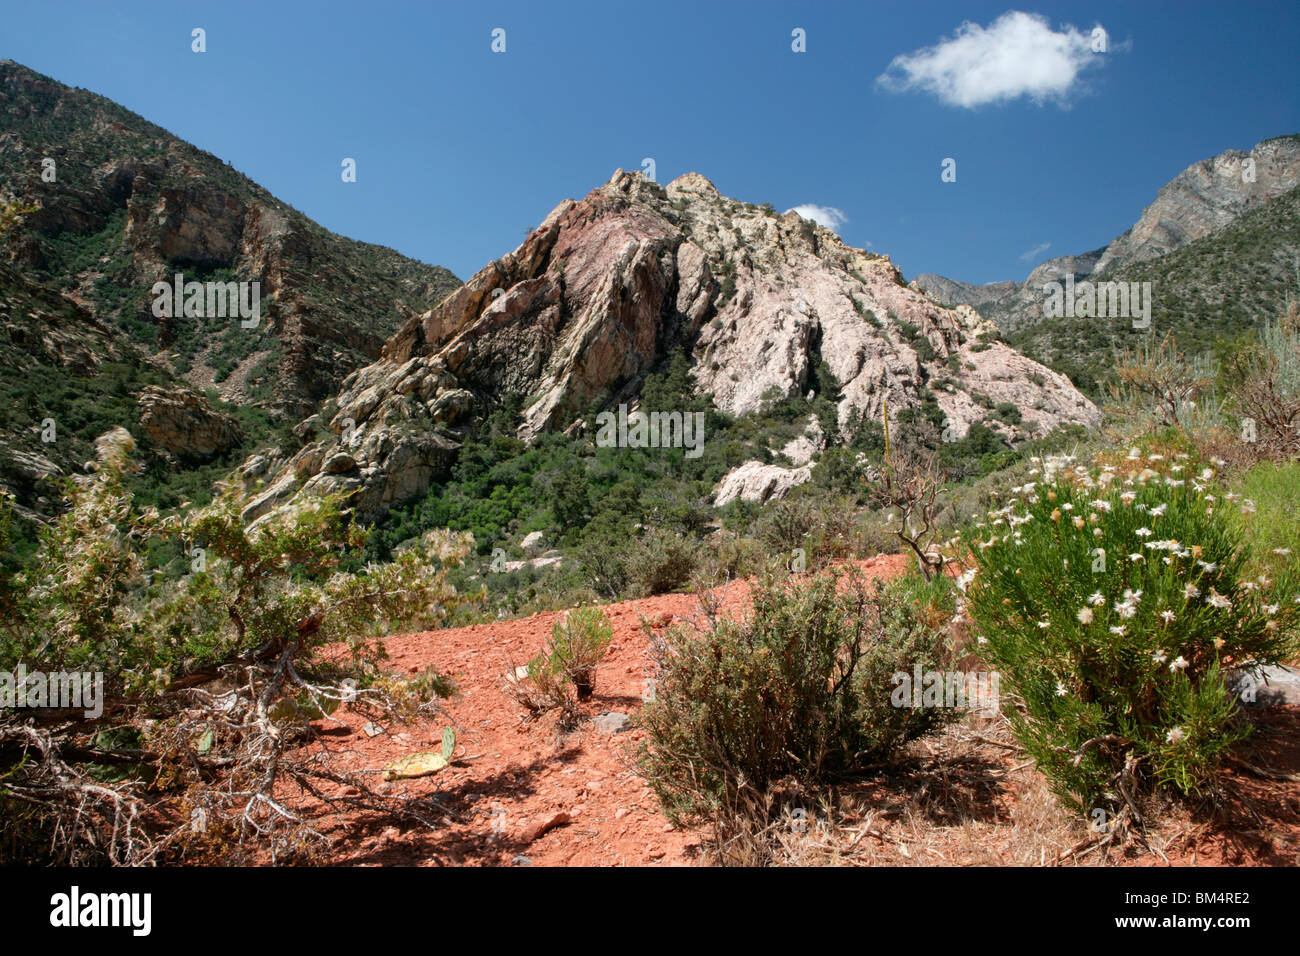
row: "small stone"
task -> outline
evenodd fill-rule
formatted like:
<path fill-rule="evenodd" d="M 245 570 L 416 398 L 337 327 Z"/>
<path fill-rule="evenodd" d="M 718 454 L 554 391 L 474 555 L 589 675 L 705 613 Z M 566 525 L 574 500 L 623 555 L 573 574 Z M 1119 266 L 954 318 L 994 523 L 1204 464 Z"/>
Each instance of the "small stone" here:
<path fill-rule="evenodd" d="M 511 865 L 516 866 L 533 866 L 531 859 L 523 855 L 517 855 L 512 858 Z"/>
<path fill-rule="evenodd" d="M 525 843 L 531 843 L 553 828 L 570 823 L 572 819 L 569 813 L 561 811 L 547 818 L 531 824 L 523 831 L 521 839 Z"/>
<path fill-rule="evenodd" d="M 383 733 L 383 730 L 372 722 L 368 721 L 363 727 L 363 731 L 367 736 L 372 738 Z"/>
<path fill-rule="evenodd" d="M 598 732 L 610 735 L 622 732 L 628 729 L 629 718 L 627 714 L 616 712 L 603 712 L 593 719 L 593 725 Z"/>

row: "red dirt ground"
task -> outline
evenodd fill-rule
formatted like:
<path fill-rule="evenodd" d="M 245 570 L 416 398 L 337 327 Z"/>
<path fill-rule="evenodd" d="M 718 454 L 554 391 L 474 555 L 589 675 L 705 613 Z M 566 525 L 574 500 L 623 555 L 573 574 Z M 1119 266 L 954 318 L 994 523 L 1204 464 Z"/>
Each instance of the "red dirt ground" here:
<path fill-rule="evenodd" d="M 502 677 L 540 652 L 560 611 L 515 620 L 385 638 L 393 668 L 415 674 L 430 666 L 455 678 L 462 694 L 445 706 L 457 725 L 457 760 L 434 776 L 379 785 L 394 794 L 433 796 L 450 811 L 435 830 L 348 811 L 325 810 L 313 822 L 333 843 L 330 861 L 342 865 L 509 865 L 519 857 L 534 865 L 693 865 L 701 860 L 702 833 L 674 830 L 664 819 L 650 790 L 632 769 L 630 754 L 642 737 L 638 730 L 603 735 L 585 720 L 575 732 L 560 737 L 550 717 L 525 723 L 523 708 L 502 691 Z M 1296 865 L 1300 860 L 1300 786 L 1232 769 L 1241 797 L 1213 819 L 1188 819 L 1181 849 L 1166 849 L 1169 863 Z M 643 619 L 660 630 L 676 619 L 697 620 L 701 617 L 696 596 L 674 594 L 607 605 L 615 636 L 597 675 L 594 698 L 582 706 L 587 718 L 605 711 L 635 714 L 652 673 Z M 342 708 L 336 715 L 348 728 L 329 722 L 317 724 L 342 769 L 376 771 L 407 753 L 438 749 L 445 720 L 432 720 L 371 738 L 360 730 L 364 720 Z M 1256 766 L 1294 774 L 1300 767 L 1300 708 L 1272 708 L 1248 760 Z M 1007 821 L 1033 769 L 1006 775 L 984 807 L 991 821 Z M 893 577 L 909 565 L 905 555 L 883 555 L 860 564 L 870 576 Z M 724 614 L 744 609 L 748 588 L 743 582 L 729 586 L 723 604 Z M 1024 763 L 1021 755 L 991 748 L 980 752 L 1001 768 Z M 1140 865 L 1166 865 L 1158 855 L 1144 854 L 1122 862 Z"/>

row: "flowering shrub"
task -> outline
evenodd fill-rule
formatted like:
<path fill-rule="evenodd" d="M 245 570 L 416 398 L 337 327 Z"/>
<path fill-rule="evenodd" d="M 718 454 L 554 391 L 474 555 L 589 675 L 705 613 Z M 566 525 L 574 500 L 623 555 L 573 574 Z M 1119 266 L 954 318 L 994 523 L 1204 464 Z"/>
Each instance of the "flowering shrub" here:
<path fill-rule="evenodd" d="M 1245 735 L 1228 680 L 1229 672 L 1289 658 L 1300 607 L 1297 583 L 1288 571 L 1246 579 L 1241 534 L 1224 509 L 1250 513 L 1253 503 L 1217 490 L 1212 469 L 1195 470 L 1187 457 L 1133 453 L 1092 468 L 1049 458 L 1035 482 L 1011 490 L 1017 495 L 968 531 L 965 542 L 975 565 L 959 579 L 983 655 L 1002 676 L 1003 692 L 1019 696 L 1024 708 L 1007 714 L 1020 741 L 1052 781 L 1057 793 L 1079 807 L 1111 807 L 1135 813 L 1138 793 L 1160 787 L 1191 795 L 1205 786 L 1222 756 Z"/>

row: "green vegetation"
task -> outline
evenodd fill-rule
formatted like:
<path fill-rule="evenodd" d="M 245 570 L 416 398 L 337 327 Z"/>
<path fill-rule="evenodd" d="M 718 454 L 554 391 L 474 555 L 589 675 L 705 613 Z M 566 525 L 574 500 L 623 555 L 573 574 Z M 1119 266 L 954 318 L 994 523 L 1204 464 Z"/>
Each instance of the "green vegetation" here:
<path fill-rule="evenodd" d="M 0 669 L 50 673 L 69 670 L 102 674 L 100 709 L 111 714 L 111 732 L 99 732 L 98 713 L 85 713 L 36 732 L 20 709 L 0 708 L 0 837 L 8 851 L 30 861 L 130 864 L 234 852 L 250 841 L 263 841 L 273 856 L 301 857 L 320 836 L 296 816 L 274 805 L 277 780 L 313 787 L 340 780 L 326 740 L 300 753 L 298 743 L 317 736 L 308 721 L 325 718 L 345 700 L 374 720 L 406 722 L 455 688 L 436 672 L 401 678 L 383 670 L 383 646 L 368 639 L 397 625 L 435 626 L 461 598 L 447 584 L 447 570 L 465 554 L 462 542 L 444 533 L 431 534 L 385 565 L 358 565 L 367 532 L 348 520 L 337 497 L 321 499 L 249 530 L 240 519 L 241 501 L 232 490 L 177 522 L 137 506 L 124 481 L 134 443 L 120 429 L 97 446 L 97 468 L 91 480 L 69 487 L 69 509 L 42 531 L 39 551 L 23 570 L 0 577 Z M 192 561 L 180 574 L 148 574 L 147 548 L 159 539 L 173 541 Z M 421 815 L 355 780 L 356 805 Z M 191 828 L 190 807 L 215 815 L 213 832 Z M 11 502 L 0 498 L 0 535 L 12 528 Z M 169 812 L 143 814 L 146 799 Z M 90 750 L 76 742 L 95 731 Z M 226 673 L 238 675 L 232 684 L 220 685 Z"/>
<path fill-rule="evenodd" d="M 946 645 L 943 630 L 922 618 L 905 591 L 829 573 L 804 580 L 764 580 L 754 587 L 752 615 L 742 622 L 714 616 L 701 630 L 681 625 L 669 630 L 658 653 L 655 698 L 644 705 L 638 718 L 649 739 L 639 750 L 639 763 L 669 820 L 680 823 L 714 819 L 754 796 L 760 801 L 773 784 L 790 775 L 809 785 L 859 771 L 896 751 L 905 742 L 938 729 L 953 715 L 947 711 L 892 706 L 893 675 L 919 664 L 926 671 L 939 666 Z"/>
<path fill-rule="evenodd" d="M 984 642 L 981 655 L 1003 675 L 1004 687 L 1024 701 L 1024 711 L 1007 712 L 1018 740 L 1052 782 L 1057 793 L 1081 810 L 1101 809 L 1118 819 L 1142 821 L 1141 799 L 1158 787 L 1193 795 L 1207 787 L 1223 758 L 1245 735 L 1228 681 L 1229 669 L 1287 660 L 1295 653 L 1294 630 L 1300 619 L 1299 580 L 1275 561 L 1268 575 L 1247 580 L 1244 538 L 1219 504 L 1224 493 L 1189 455 L 1165 453 L 1112 461 L 1080 474 L 1062 460 L 1047 463 L 1044 475 L 970 530 L 964 542 L 974 562 L 967 608 Z"/>
<path fill-rule="evenodd" d="M 1230 225 L 1169 254 L 1090 277 L 1092 281 L 1153 282 L 1152 330 L 1136 330 L 1128 318 L 1077 319 L 1069 318 L 1049 319 L 1007 335 L 1008 345 L 1068 376 L 1081 391 L 1095 400 L 1103 396 L 1117 350 L 1128 349 L 1144 338 L 1172 334 L 1187 354 L 1212 353 L 1224 343 L 1259 328 L 1266 318 L 1284 313 L 1287 301 L 1300 295 L 1300 277 L 1295 270 L 1300 251 L 1300 191 L 1300 187 L 1245 212 Z"/>

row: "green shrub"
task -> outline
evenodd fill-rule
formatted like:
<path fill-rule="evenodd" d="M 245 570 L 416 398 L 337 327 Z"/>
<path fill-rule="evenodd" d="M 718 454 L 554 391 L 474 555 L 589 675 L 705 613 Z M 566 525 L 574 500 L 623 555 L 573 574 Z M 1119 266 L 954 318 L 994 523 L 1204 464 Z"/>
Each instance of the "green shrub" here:
<path fill-rule="evenodd" d="M 676 824 L 710 818 L 723 807 L 736 805 L 744 790 L 763 793 L 780 779 L 792 776 L 807 784 L 860 771 L 916 737 L 935 730 L 951 717 L 951 711 L 891 706 L 892 676 L 919 664 L 927 671 L 937 663 L 944 646 L 944 632 L 923 622 L 900 590 L 831 572 L 808 579 L 765 577 L 753 587 L 753 612 L 743 621 L 716 619 L 702 631 L 681 625 L 671 628 L 654 648 L 659 669 L 655 698 L 644 705 L 638 719 L 649 737 L 638 752 L 638 762 L 668 818 Z"/>
<path fill-rule="evenodd" d="M 692 539 L 653 527 L 633 541 L 623 554 L 624 571 L 630 592 L 636 598 L 675 591 L 687 585 L 697 565 L 700 546 Z"/>
<path fill-rule="evenodd" d="M 1002 420 L 1010 424 L 1017 424 L 1021 422 L 1022 418 L 1020 410 L 1016 404 L 1011 402 L 1001 402 L 996 405 L 994 409 L 994 414 Z"/>
<path fill-rule="evenodd" d="M 575 608 L 555 620 L 547 648 L 528 663 L 526 684 L 515 683 L 513 690 L 515 698 L 536 712 L 558 707 L 568 712 L 572 710 L 568 689 L 572 687 L 578 700 L 587 700 L 594 690 L 594 674 L 612 639 L 612 627 L 606 614 L 599 607 Z"/>
<path fill-rule="evenodd" d="M 1021 698 L 1024 710 L 1007 714 L 1017 736 L 1062 797 L 1079 808 L 1122 808 L 1121 796 L 1164 788 L 1187 795 L 1203 790 L 1224 754 L 1243 736 L 1226 676 L 1229 669 L 1288 659 L 1294 648 L 1291 636 L 1300 613 L 1295 580 L 1288 572 L 1246 581 L 1241 535 L 1225 510 L 1236 506 L 1214 487 L 1210 469 L 1194 475 L 1185 454 L 1173 460 L 1158 455 L 1147 461 L 1134 456 L 1097 470 L 1066 464 L 1072 459 L 1048 459 L 1041 482 L 1011 489 L 1018 495 L 969 531 L 965 541 L 975 564 L 967 605 L 986 659 L 1002 676 L 1002 689 Z"/>

